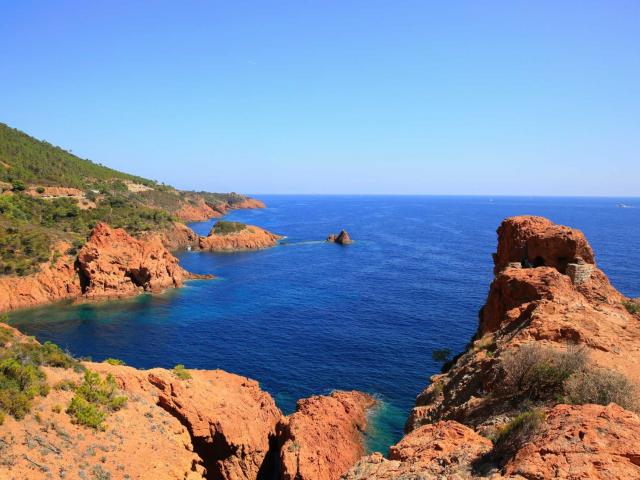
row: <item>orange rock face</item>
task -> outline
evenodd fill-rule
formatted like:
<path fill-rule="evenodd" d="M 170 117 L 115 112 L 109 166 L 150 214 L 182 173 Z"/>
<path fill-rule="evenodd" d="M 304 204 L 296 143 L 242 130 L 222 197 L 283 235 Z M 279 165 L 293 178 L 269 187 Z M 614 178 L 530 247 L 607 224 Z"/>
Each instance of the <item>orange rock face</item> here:
<path fill-rule="evenodd" d="M 506 466 L 504 474 L 508 476 L 519 476 L 529 479 L 545 479 L 550 478 L 620 480 L 640 478 L 640 418 L 635 414 L 627 411 L 614 404 L 608 406 L 592 405 L 571 406 L 567 405 L 558 405 L 549 411 L 543 428 L 515 456 Z"/>
<path fill-rule="evenodd" d="M 65 299 L 77 298 L 81 293 L 80 281 L 74 268 L 74 259 L 69 256 L 63 256 L 56 260 L 54 264 L 46 263 L 41 266 L 41 271 L 34 275 L 23 277 L 0 277 L 0 312 L 14 310 L 19 308 L 32 307 Z"/>
<path fill-rule="evenodd" d="M 197 248 L 199 245 L 199 236 L 191 229 L 182 223 L 174 222 L 171 228 L 159 232 L 160 237 L 163 244 L 168 250 L 173 251 L 189 248 Z"/>
<path fill-rule="evenodd" d="M 265 204 L 261 201 L 253 198 L 247 198 L 241 201 L 230 204 L 229 208 L 234 209 L 261 209 L 266 208 Z"/>
<path fill-rule="evenodd" d="M 221 371 L 190 371 L 192 379 L 184 381 L 167 372 L 154 370 L 149 372 L 148 381 L 158 389 L 158 404 L 186 425 L 193 439 L 195 449 L 203 459 L 210 478 L 233 480 L 267 478 L 275 467 L 275 452 L 271 449 L 275 443 L 276 426 L 281 418 L 281 413 L 270 396 L 261 390 L 256 381 Z"/>
<path fill-rule="evenodd" d="M 180 286 L 192 276 L 179 266 L 176 258 L 166 250 L 159 238 L 154 236 L 144 241 L 133 238 L 122 229 L 114 229 L 101 222 L 94 229 L 88 241 L 79 252 L 77 262 L 84 295 L 88 298 L 114 298 L 134 295 L 144 291 L 157 292 L 167 288 Z"/>
<path fill-rule="evenodd" d="M 531 266 L 549 266 L 555 268 L 564 273 L 568 263 L 578 258 L 582 258 L 585 262 L 591 264 L 595 263 L 593 251 L 581 231 L 567 227 L 558 225 L 543 217 L 527 216 L 510 217 L 502 222 L 498 230 L 498 249 L 494 256 L 495 270 L 496 274 L 510 263 L 527 261 Z"/>
<path fill-rule="evenodd" d="M 370 395 L 354 392 L 334 392 L 328 396 L 316 396 L 298 401 L 296 412 L 280 425 L 282 446 L 280 452 L 281 474 L 282 480 L 336 480 L 350 468 L 364 452 L 362 433 L 366 426 L 366 410 L 375 405 L 375 400 Z"/>
<path fill-rule="evenodd" d="M 440 478 L 455 479 L 472 478 L 472 462 L 492 450 L 492 441 L 477 434 L 474 430 L 452 421 L 444 421 L 423 426 L 407 435 L 397 444 L 391 447 L 388 460 L 378 453 L 363 458 L 344 475 L 344 480 L 361 480 L 374 479 L 378 480 L 407 479 L 436 479 Z"/>
<path fill-rule="evenodd" d="M 224 213 L 211 207 L 201 198 L 199 198 L 192 203 L 185 202 L 176 213 L 176 215 L 182 222 L 192 222 L 205 221 L 212 218 L 221 217 Z"/>
<path fill-rule="evenodd" d="M 228 210 L 245 209 L 258 209 L 265 208 L 265 204 L 262 201 L 248 197 L 240 201 L 231 203 L 221 203 L 217 205 L 208 205 L 203 198 L 198 197 L 192 202 L 185 202 L 175 214 L 182 222 L 192 222 L 205 221 L 214 218 L 219 218 L 226 214 Z"/>
<path fill-rule="evenodd" d="M 206 237 L 200 237 L 199 245 L 202 250 L 223 252 L 226 251 L 237 251 L 262 249 L 275 246 L 279 240 L 284 237 L 272 233 L 257 226 L 248 225 L 243 230 L 227 234 L 218 234 L 212 233 Z"/>

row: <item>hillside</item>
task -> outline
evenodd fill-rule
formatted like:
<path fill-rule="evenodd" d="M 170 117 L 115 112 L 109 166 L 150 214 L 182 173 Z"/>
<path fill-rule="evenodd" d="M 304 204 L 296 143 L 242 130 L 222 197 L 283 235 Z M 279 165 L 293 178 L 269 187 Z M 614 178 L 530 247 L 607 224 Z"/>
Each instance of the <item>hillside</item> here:
<path fill-rule="evenodd" d="M 73 253 L 82 246 L 92 228 L 99 222 L 104 221 L 115 227 L 124 228 L 130 233 L 136 235 L 146 232 L 160 232 L 172 228 L 175 221 L 196 221 L 221 216 L 230 208 L 260 208 L 261 203 L 239 194 L 182 191 L 151 180 L 121 172 L 78 157 L 45 141 L 41 141 L 4 124 L 0 124 L 0 275 L 28 275 L 39 270 L 42 263 L 66 253 Z"/>

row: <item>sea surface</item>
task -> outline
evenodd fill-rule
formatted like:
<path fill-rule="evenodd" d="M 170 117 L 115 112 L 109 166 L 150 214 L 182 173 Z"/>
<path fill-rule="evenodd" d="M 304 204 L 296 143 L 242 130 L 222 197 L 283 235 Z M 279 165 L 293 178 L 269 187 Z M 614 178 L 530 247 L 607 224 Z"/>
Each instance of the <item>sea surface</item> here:
<path fill-rule="evenodd" d="M 484 302 L 492 276 L 492 254 L 496 247 L 496 229 L 503 217 L 533 213 L 583 230 L 595 250 L 598 263 L 618 289 L 628 296 L 640 296 L 640 199 L 387 196 L 258 196 L 269 206 L 264 210 L 233 211 L 226 219 L 254 224 L 287 236 L 281 245 L 268 250 L 228 254 L 185 252 L 179 254 L 182 265 L 193 272 L 216 274 L 217 280 L 189 282 L 186 287 L 160 294 L 98 304 L 70 305 L 64 304 L 14 313 L 9 321 L 26 333 L 59 344 L 77 356 L 91 356 L 95 361 L 115 356 L 136 367 L 172 367 L 180 362 L 191 368 L 218 368 L 257 379 L 286 413 L 293 411 L 297 399 L 315 394 L 325 394 L 335 389 L 359 389 L 379 397 L 382 407 L 372 416 L 367 440 L 370 449 L 384 451 L 401 437 L 403 425 L 417 394 L 427 385 L 429 377 L 441 368 L 431 355 L 435 349 L 449 349 L 454 355 L 465 347 L 477 327 L 477 313 Z M 323 242 L 327 235 L 347 228 L 356 243 L 346 247 Z M 216 220 L 191 225 L 198 233 L 206 235 Z"/>

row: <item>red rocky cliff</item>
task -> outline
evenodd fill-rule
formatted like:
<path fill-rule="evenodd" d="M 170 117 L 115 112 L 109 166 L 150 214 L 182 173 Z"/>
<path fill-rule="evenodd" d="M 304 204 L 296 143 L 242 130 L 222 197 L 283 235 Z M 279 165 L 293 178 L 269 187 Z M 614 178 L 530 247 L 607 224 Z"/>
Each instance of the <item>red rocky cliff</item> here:
<path fill-rule="evenodd" d="M 316 396 L 301 400 L 297 404 L 296 412 L 288 417 L 279 427 L 282 446 L 280 450 L 281 480 L 338 480 L 364 453 L 363 433 L 366 426 L 366 411 L 375 405 L 375 401 L 371 396 L 355 391 L 347 392 L 337 391 L 328 396 Z"/>
<path fill-rule="evenodd" d="M 131 296 L 144 291 L 157 292 L 170 287 L 179 287 L 192 276 L 179 266 L 178 261 L 163 245 L 159 237 L 152 236 L 143 241 L 133 238 L 122 229 L 114 229 L 101 222 L 94 229 L 88 241 L 78 253 L 77 264 L 85 298 L 105 298 Z"/>

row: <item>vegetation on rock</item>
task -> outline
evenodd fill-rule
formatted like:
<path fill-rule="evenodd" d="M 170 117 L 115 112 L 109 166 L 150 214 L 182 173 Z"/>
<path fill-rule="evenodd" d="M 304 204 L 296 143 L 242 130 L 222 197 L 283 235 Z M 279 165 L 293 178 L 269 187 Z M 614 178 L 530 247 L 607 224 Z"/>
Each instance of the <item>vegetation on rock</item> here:
<path fill-rule="evenodd" d="M 218 221 L 211 230 L 210 234 L 221 235 L 226 235 L 242 231 L 248 226 L 243 223 L 238 222 L 224 221 Z"/>

